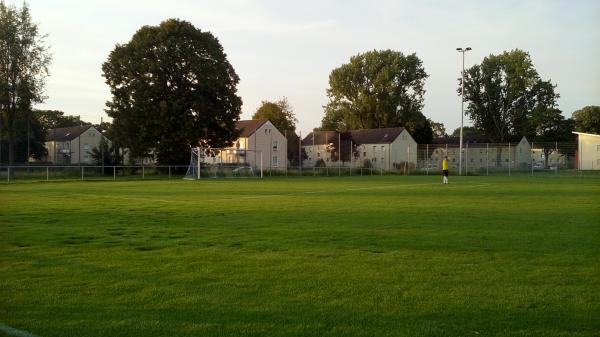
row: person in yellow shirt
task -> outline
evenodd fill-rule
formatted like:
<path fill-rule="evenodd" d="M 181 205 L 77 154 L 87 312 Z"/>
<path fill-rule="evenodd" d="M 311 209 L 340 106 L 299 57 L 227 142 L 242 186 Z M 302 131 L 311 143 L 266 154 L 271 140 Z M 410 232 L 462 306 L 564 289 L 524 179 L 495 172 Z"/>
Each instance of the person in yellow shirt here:
<path fill-rule="evenodd" d="M 448 157 L 446 156 L 444 156 L 444 158 L 442 162 L 443 180 L 443 184 L 448 184 Z"/>

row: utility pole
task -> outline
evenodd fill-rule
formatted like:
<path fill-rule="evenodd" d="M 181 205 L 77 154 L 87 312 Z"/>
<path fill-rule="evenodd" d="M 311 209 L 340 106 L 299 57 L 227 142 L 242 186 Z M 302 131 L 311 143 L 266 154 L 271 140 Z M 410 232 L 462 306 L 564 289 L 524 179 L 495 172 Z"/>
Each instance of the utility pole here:
<path fill-rule="evenodd" d="M 456 48 L 457 52 L 462 53 L 462 62 L 461 85 L 461 117 L 460 138 L 459 161 L 459 175 L 462 175 L 462 163 L 463 141 L 463 131 L 464 109 L 464 83 L 465 79 L 464 70 L 464 61 L 465 53 L 471 50 L 470 46 L 465 48 Z"/>

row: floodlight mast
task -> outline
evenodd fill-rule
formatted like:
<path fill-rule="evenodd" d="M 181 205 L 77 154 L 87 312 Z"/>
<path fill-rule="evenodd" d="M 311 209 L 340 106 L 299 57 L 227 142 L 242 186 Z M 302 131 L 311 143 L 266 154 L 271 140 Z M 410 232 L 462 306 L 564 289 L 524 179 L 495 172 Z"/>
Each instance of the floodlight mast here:
<path fill-rule="evenodd" d="M 462 53 L 462 62 L 461 85 L 461 121 L 460 132 L 459 165 L 459 175 L 462 175 L 462 163 L 463 141 L 463 133 L 464 111 L 464 83 L 465 79 L 464 70 L 464 63 L 465 53 L 471 50 L 470 46 L 465 48 L 456 48 L 457 52 Z"/>

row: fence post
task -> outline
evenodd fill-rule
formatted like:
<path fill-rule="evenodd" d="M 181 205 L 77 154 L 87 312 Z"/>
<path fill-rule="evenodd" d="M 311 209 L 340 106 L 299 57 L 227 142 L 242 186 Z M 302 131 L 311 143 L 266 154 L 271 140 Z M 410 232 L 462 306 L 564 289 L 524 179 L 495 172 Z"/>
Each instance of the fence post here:
<path fill-rule="evenodd" d="M 486 176 L 489 176 L 489 143 L 486 143 Z"/>
<path fill-rule="evenodd" d="M 46 166 L 46 181 L 49 181 L 49 168 L 50 167 Z"/>
<path fill-rule="evenodd" d="M 555 176 L 558 174 L 558 168 L 559 166 L 558 159 L 556 163 Z M 555 153 L 557 157 L 558 155 L 558 153 L 557 142 L 555 142 Z"/>
<path fill-rule="evenodd" d="M 168 178 L 170 181 L 171 177 L 171 167 L 169 164 L 168 169 Z"/>
<path fill-rule="evenodd" d="M 426 159 L 426 175 L 430 174 L 429 173 L 429 168 L 430 164 L 429 160 L 430 160 L 428 153 L 428 144 L 426 144 L 426 155 L 425 153 Z"/>
<path fill-rule="evenodd" d="M 142 179 L 145 179 L 145 167 L 146 166 L 142 165 Z"/>
<path fill-rule="evenodd" d="M 531 149 L 530 154 L 531 158 L 530 162 L 531 168 L 531 176 L 535 175 L 534 174 L 534 154 L 533 150 L 534 146 L 534 142 L 532 142 L 531 145 Z"/>
<path fill-rule="evenodd" d="M 511 152 L 510 141 L 508 144 L 508 174 L 510 177 L 511 173 Z"/>
<path fill-rule="evenodd" d="M 116 180 L 116 166 L 113 166 L 113 180 Z"/>
<path fill-rule="evenodd" d="M 466 142 L 465 159 L 465 176 L 468 176 L 468 141 Z"/>
<path fill-rule="evenodd" d="M 7 167 L 7 183 L 10 183 L 10 167 Z"/>
<path fill-rule="evenodd" d="M 83 182 L 84 178 L 84 168 L 85 167 L 81 166 L 81 179 Z"/>

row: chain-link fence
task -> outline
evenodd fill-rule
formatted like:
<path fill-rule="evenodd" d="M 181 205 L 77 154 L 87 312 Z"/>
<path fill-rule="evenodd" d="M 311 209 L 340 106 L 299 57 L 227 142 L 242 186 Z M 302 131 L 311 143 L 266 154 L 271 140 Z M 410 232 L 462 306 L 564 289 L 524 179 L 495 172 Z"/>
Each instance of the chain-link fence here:
<path fill-rule="evenodd" d="M 382 151 L 380 162 L 386 162 L 385 166 L 364 165 L 368 161 L 322 161 L 315 165 L 277 166 L 266 164 L 262 167 L 247 165 L 242 167 L 219 163 L 201 167 L 201 178 L 254 178 L 284 176 L 369 176 L 392 175 L 440 175 L 443 157 L 447 156 L 451 175 L 473 176 L 478 175 L 537 175 L 574 176 L 591 175 L 600 176 L 600 170 L 580 170 L 578 165 L 582 159 L 578 157 L 578 146 L 576 142 L 532 142 L 522 141 L 518 143 L 478 143 L 464 142 L 462 156 L 458 144 L 420 144 L 414 149 L 407 149 L 406 158 L 401 157 L 398 162 L 385 158 L 385 151 Z M 0 181 L 10 182 L 21 181 L 92 180 L 132 180 L 183 179 L 190 165 L 120 166 L 23 166 L 0 166 Z"/>

